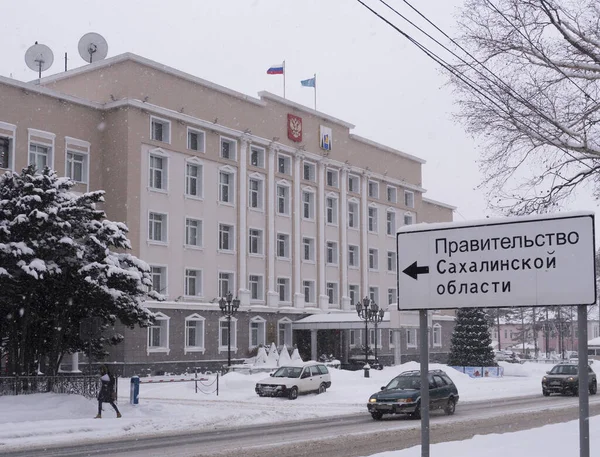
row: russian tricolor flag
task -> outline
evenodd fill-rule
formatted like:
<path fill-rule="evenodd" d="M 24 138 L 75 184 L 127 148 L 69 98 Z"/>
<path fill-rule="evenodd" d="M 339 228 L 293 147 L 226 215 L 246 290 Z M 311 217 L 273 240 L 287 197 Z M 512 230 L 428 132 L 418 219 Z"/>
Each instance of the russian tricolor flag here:
<path fill-rule="evenodd" d="M 273 75 L 284 74 L 284 63 L 280 64 L 273 65 L 267 70 L 267 74 Z"/>

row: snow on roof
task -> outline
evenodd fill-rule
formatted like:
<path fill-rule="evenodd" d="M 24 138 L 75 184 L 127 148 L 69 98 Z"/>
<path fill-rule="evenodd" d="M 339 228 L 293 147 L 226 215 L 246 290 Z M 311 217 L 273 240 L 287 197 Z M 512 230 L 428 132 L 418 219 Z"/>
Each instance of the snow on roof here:
<path fill-rule="evenodd" d="M 588 346 L 600 346 L 600 337 L 596 337 L 588 341 Z"/>

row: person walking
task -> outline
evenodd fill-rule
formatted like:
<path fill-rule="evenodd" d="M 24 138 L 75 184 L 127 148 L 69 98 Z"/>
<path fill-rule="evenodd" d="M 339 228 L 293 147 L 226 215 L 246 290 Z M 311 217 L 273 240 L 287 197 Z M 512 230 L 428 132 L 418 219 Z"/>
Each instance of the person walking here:
<path fill-rule="evenodd" d="M 94 418 L 101 418 L 102 406 L 103 402 L 109 403 L 113 407 L 117 414 L 117 418 L 121 418 L 122 416 L 115 403 L 114 402 L 113 393 L 115 393 L 115 379 L 108 369 L 107 365 L 102 365 L 100 368 L 100 374 L 101 388 L 98 394 L 98 413 Z"/>

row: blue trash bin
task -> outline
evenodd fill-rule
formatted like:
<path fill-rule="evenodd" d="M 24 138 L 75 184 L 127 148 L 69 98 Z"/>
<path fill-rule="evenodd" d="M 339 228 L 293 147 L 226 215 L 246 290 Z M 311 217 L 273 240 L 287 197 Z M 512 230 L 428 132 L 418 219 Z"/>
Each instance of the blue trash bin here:
<path fill-rule="evenodd" d="M 139 376 L 133 376 L 132 378 L 131 376 L 130 393 L 130 404 L 135 405 L 139 404 L 139 385 L 140 383 Z"/>

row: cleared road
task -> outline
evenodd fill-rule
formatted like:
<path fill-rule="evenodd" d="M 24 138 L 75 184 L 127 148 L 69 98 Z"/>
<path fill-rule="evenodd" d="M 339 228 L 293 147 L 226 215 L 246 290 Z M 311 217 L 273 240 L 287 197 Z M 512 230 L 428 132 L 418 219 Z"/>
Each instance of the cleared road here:
<path fill-rule="evenodd" d="M 96 442 L 64 447 L 33 449 L 0 454 L 12 457 L 104 456 L 127 457 L 205 457 L 209 456 L 230 457 L 301 457 L 305 456 L 356 457 L 382 452 L 407 448 L 420 444 L 420 422 L 402 417 L 392 417 L 379 421 L 372 420 L 365 407 L 365 414 L 317 420 L 211 430 L 190 434 L 157 436 L 119 441 Z M 430 443 L 467 439 L 475 435 L 510 432 L 538 427 L 543 425 L 578 419 L 578 397 L 551 397 L 533 396 L 459 404 L 455 416 L 448 417 L 438 412 L 432 413 L 430 424 Z M 592 396 L 590 400 L 590 415 L 600 414 L 600 396 Z"/>

